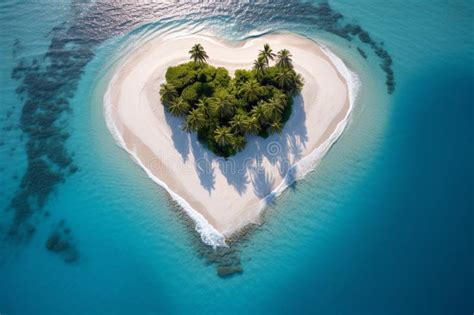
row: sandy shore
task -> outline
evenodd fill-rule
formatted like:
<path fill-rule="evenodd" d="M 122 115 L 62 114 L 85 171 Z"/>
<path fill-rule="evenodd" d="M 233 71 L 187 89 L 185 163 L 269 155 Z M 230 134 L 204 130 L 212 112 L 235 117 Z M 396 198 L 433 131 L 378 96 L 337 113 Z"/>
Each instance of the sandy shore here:
<path fill-rule="evenodd" d="M 280 193 L 291 183 L 313 169 L 319 160 L 341 134 L 347 123 L 355 96 L 357 79 L 337 57 L 311 40 L 292 34 L 273 34 L 252 39 L 241 43 L 225 42 L 206 35 L 188 35 L 154 38 L 127 54 L 115 69 L 104 98 L 104 110 L 109 128 L 117 140 L 145 170 L 152 179 L 166 189 L 184 208 L 194 220 L 204 242 L 213 246 L 225 245 L 225 238 L 250 223 L 259 223 L 260 212 L 269 200 Z M 296 71 L 303 75 L 305 83 L 302 93 L 295 100 L 293 112 L 282 133 L 267 138 L 249 137 L 245 150 L 227 160 L 217 157 L 198 142 L 194 134 L 189 134 L 181 130 L 182 119 L 170 116 L 160 102 L 159 85 L 165 81 L 164 75 L 168 66 L 188 61 L 188 51 L 194 43 L 201 43 L 210 57 L 209 63 L 227 68 L 231 74 L 238 68 L 251 68 L 253 62 L 264 43 L 269 43 L 275 52 L 283 48 L 291 50 Z"/>

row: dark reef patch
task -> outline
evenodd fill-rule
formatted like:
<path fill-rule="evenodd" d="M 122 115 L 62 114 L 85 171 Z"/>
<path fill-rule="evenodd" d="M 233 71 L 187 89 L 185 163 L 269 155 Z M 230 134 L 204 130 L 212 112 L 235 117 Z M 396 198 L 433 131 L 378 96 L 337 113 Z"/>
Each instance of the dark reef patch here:
<path fill-rule="evenodd" d="M 363 43 L 369 46 L 381 60 L 380 66 L 386 75 L 386 79 L 387 93 L 392 94 L 395 89 L 395 79 L 392 67 L 392 59 L 387 50 L 383 47 L 383 43 L 377 43 L 370 35 L 370 34 L 359 25 L 343 22 L 343 14 L 333 10 L 327 2 L 324 2 L 316 6 L 313 6 L 313 10 L 316 16 L 319 16 L 317 24 L 320 28 L 328 32 L 332 33 L 349 41 L 351 41 L 357 38 Z M 365 59 L 366 54 L 359 47 L 358 50 Z"/>
<path fill-rule="evenodd" d="M 26 170 L 19 180 L 19 185 L 6 210 L 13 215 L 1 217 L 8 239 L 28 240 L 34 235 L 37 224 L 50 215 L 42 214 L 42 209 L 55 188 L 80 169 L 74 162 L 73 155 L 66 147 L 66 142 L 69 137 L 68 118 L 73 110 L 70 103 L 85 67 L 93 58 L 96 47 L 107 39 L 124 34 L 132 30 L 133 34 L 185 21 L 191 24 L 203 23 L 217 18 L 230 27 L 243 33 L 268 25 L 279 27 L 282 31 L 297 22 L 298 29 L 321 30 L 334 34 L 349 41 L 357 40 L 374 51 L 375 55 L 381 60 L 380 66 L 386 74 L 387 91 L 390 95 L 395 90 L 395 79 L 392 67 L 392 58 L 382 43 L 377 42 L 359 25 L 347 22 L 342 14 L 336 11 L 326 2 L 318 4 L 282 1 L 236 4 L 232 6 L 222 2 L 208 3 L 183 3 L 178 6 L 161 3 L 112 2 L 100 1 L 92 3 L 77 1 L 71 3 L 71 19 L 53 28 L 47 36 L 51 39 L 49 47 L 43 56 L 26 58 L 22 57 L 23 46 L 20 40 L 12 42 L 12 54 L 16 61 L 10 77 L 18 82 L 16 92 L 23 103 L 18 126 L 23 133 L 27 160 Z M 242 271 L 238 252 L 232 244 L 231 249 L 215 251 L 205 245 L 196 237 L 200 244 L 201 254 L 218 267 L 221 275 Z M 47 242 L 47 248 L 54 252 L 71 258 L 72 234 L 54 230 Z M 2 146 L 4 134 L 11 132 L 14 127 L 6 126 L 2 134 Z"/>
<path fill-rule="evenodd" d="M 360 55 L 365 59 L 369 58 L 368 57 L 364 50 L 358 47 L 357 49 Z"/>
<path fill-rule="evenodd" d="M 53 228 L 49 236 L 46 241 L 45 246 L 48 250 L 61 256 L 63 260 L 67 263 L 74 263 L 79 261 L 79 253 L 75 241 L 72 236 L 70 228 L 66 226 L 64 220 L 60 220 Z"/>
<path fill-rule="evenodd" d="M 217 272 L 218 276 L 223 278 L 233 276 L 231 275 L 240 274 L 244 271 L 243 270 L 240 266 L 236 267 L 230 266 L 221 266 L 217 268 Z"/>

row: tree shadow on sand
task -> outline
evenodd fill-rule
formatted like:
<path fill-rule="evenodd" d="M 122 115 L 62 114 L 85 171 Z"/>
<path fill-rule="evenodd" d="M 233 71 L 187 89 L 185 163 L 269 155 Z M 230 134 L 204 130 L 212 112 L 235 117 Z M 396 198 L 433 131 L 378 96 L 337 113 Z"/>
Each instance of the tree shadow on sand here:
<path fill-rule="evenodd" d="M 304 101 L 301 95 L 297 95 L 294 99 L 294 103 L 292 107 L 292 112 L 290 118 L 286 123 L 282 133 L 273 135 L 261 143 L 265 145 L 260 152 L 260 153 L 269 160 L 271 164 L 278 166 L 280 176 L 285 176 L 294 163 L 302 158 L 302 154 L 306 146 L 308 140 L 307 129 L 305 124 L 306 120 L 306 114 L 304 110 Z"/>
<path fill-rule="evenodd" d="M 213 157 L 210 151 L 204 148 L 198 141 L 195 135 L 190 136 L 191 149 L 195 160 L 194 166 L 198 175 L 201 185 L 208 191 L 209 195 L 215 187 L 215 179 L 214 166 L 212 165 L 212 161 Z"/>
<path fill-rule="evenodd" d="M 266 171 L 262 164 L 262 159 L 257 158 L 254 166 L 250 168 L 250 176 L 255 195 L 259 197 L 259 198 L 263 198 L 269 195 L 272 191 L 273 186 L 275 181 L 273 175 Z"/>
<path fill-rule="evenodd" d="M 183 120 L 179 117 L 175 117 L 163 108 L 165 119 L 171 130 L 171 135 L 175 149 L 181 156 L 184 163 L 188 161 L 190 152 L 192 151 L 196 162 L 194 166 L 199 178 L 201 184 L 210 194 L 215 186 L 215 179 L 214 168 L 212 165 L 212 161 L 213 157 L 210 156 L 210 151 L 206 150 L 197 140 L 195 135 L 191 135 L 182 129 Z"/>
<path fill-rule="evenodd" d="M 246 163 L 237 163 L 231 158 L 227 159 L 219 158 L 218 163 L 219 169 L 226 179 L 228 184 L 234 187 L 235 190 L 241 195 L 246 192 L 248 183 L 249 185 L 249 180 L 247 172 L 247 167 Z"/>
<path fill-rule="evenodd" d="M 172 132 L 171 134 L 174 146 L 176 150 L 181 156 L 185 163 L 188 159 L 190 151 L 190 143 L 189 134 L 181 128 L 182 122 L 183 124 L 182 118 L 172 116 L 164 107 L 160 110 L 163 110 L 165 119 Z"/>

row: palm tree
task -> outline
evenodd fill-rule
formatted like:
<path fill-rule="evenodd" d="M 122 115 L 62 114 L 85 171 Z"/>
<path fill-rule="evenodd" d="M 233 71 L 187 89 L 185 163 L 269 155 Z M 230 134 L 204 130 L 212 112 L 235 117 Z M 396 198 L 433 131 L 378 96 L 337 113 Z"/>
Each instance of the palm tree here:
<path fill-rule="evenodd" d="M 281 93 L 282 94 L 277 94 L 272 97 L 268 102 L 272 103 L 278 110 L 281 114 L 282 113 L 287 105 L 287 98 L 285 94 Z"/>
<path fill-rule="evenodd" d="M 221 147 L 228 145 L 232 142 L 233 136 L 233 134 L 230 127 L 225 126 L 221 126 L 221 127 L 216 128 L 214 132 L 214 139 L 218 145 L 223 146 Z"/>
<path fill-rule="evenodd" d="M 260 130 L 261 127 L 257 117 L 253 116 L 250 116 L 246 118 L 244 124 L 244 130 L 249 133 L 252 134 L 258 134 Z"/>
<path fill-rule="evenodd" d="M 285 89 L 291 89 L 293 81 L 294 81 L 293 76 L 293 71 L 287 68 L 284 68 L 276 74 L 275 79 L 280 88 Z"/>
<path fill-rule="evenodd" d="M 227 117 L 231 117 L 234 113 L 235 109 L 235 106 L 232 97 L 229 95 L 225 96 L 212 98 L 211 105 L 215 116 L 221 118 L 219 119 L 223 119 Z"/>
<path fill-rule="evenodd" d="M 275 120 L 275 121 L 271 123 L 270 128 L 269 128 L 272 133 L 274 132 L 281 133 L 281 132 L 283 129 L 283 125 L 280 120 Z"/>
<path fill-rule="evenodd" d="M 267 118 L 266 111 L 265 102 L 260 102 L 259 104 L 253 107 L 251 111 L 251 115 L 256 118 L 259 123 L 263 125 L 264 124 L 267 122 Z"/>
<path fill-rule="evenodd" d="M 277 105 L 282 107 L 282 110 L 286 107 L 288 103 L 288 99 L 285 93 L 280 92 L 280 93 L 273 94 L 275 95 L 270 99 L 272 99 L 279 104 Z"/>
<path fill-rule="evenodd" d="M 267 66 L 269 66 L 269 61 L 274 59 L 275 55 L 269 45 L 270 44 L 264 44 L 264 49 L 259 51 L 259 53 L 258 58 L 264 60 Z"/>
<path fill-rule="evenodd" d="M 207 117 L 209 115 L 208 110 L 208 98 L 202 97 L 204 98 L 200 98 L 198 102 L 196 104 L 196 108 L 200 109 Z"/>
<path fill-rule="evenodd" d="M 258 82 L 254 79 L 251 79 L 242 84 L 240 91 L 241 95 L 250 103 L 257 101 L 261 93 L 262 89 L 262 88 Z"/>
<path fill-rule="evenodd" d="M 293 78 L 293 91 L 301 91 L 301 90 L 303 87 L 304 83 L 304 79 L 300 73 L 294 73 Z"/>
<path fill-rule="evenodd" d="M 160 88 L 161 102 L 166 106 L 168 106 L 178 95 L 178 93 L 174 85 L 170 84 L 171 83 L 160 84 Z"/>
<path fill-rule="evenodd" d="M 231 143 L 233 150 L 235 150 L 237 152 L 242 151 L 246 144 L 246 140 L 245 137 L 241 135 L 238 135 L 233 137 Z"/>
<path fill-rule="evenodd" d="M 194 62 L 198 64 L 202 64 L 206 63 L 206 59 L 208 59 L 209 58 L 202 45 L 200 44 L 195 44 L 189 52 L 190 56 L 190 59 L 193 59 Z"/>
<path fill-rule="evenodd" d="M 254 70 L 255 70 L 258 77 L 259 77 L 265 73 L 265 70 L 267 66 L 267 64 L 264 59 L 265 58 L 259 57 L 258 59 L 254 61 Z"/>
<path fill-rule="evenodd" d="M 238 132 L 242 133 L 245 132 L 246 128 L 247 119 L 250 118 L 245 114 L 236 114 L 232 119 L 230 122 L 231 127 L 233 128 L 234 132 Z"/>
<path fill-rule="evenodd" d="M 206 117 L 201 109 L 194 109 L 187 114 L 184 126 L 183 126 L 186 131 L 197 131 L 202 128 L 206 125 Z"/>
<path fill-rule="evenodd" d="M 261 104 L 264 109 L 264 113 L 266 120 L 271 122 L 276 120 L 280 118 L 283 111 L 283 107 L 280 106 L 279 102 L 275 101 L 273 98 L 268 101 Z"/>
<path fill-rule="evenodd" d="M 172 115 L 179 116 L 186 114 L 190 109 L 190 105 L 180 97 L 179 97 L 174 100 L 171 103 L 168 108 L 169 111 Z"/>
<path fill-rule="evenodd" d="M 280 50 L 277 54 L 277 59 L 276 66 L 282 68 L 287 68 L 291 69 L 293 68 L 292 61 L 291 57 L 292 57 L 291 53 L 286 49 L 282 49 L 284 50 Z"/>

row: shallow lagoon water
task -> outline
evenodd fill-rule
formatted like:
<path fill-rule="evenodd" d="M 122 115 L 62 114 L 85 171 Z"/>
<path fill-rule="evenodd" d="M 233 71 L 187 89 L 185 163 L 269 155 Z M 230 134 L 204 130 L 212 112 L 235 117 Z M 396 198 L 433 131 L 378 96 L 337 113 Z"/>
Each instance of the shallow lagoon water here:
<path fill-rule="evenodd" d="M 79 170 L 54 187 L 42 211 L 48 211 L 51 216 L 35 215 L 32 219 L 37 232 L 28 240 L 15 241 L 3 236 L 0 247 L 0 314 L 74 314 L 239 313 L 274 313 L 439 314 L 472 312 L 473 307 L 473 141 L 472 137 L 474 68 L 472 31 L 473 7 L 469 1 L 454 4 L 422 1 L 389 4 L 373 1 L 354 4 L 330 1 L 332 9 L 343 14 L 345 20 L 360 25 L 387 49 L 394 61 L 396 88 L 392 95 L 387 94 L 385 74 L 379 67 L 380 61 L 371 50 L 357 40 L 349 41 L 314 26 L 313 15 L 301 20 L 300 4 L 270 4 L 212 12 L 204 6 L 194 13 L 186 6 L 161 6 L 140 17 L 146 22 L 135 22 L 133 16 L 122 24 L 112 23 L 106 39 L 93 46 L 94 55 L 83 69 L 70 102 L 71 112 L 64 114 L 69 138 L 64 142 Z M 102 114 L 101 92 L 105 74 L 122 48 L 157 32 L 179 30 L 183 28 L 209 28 L 227 38 L 236 39 L 270 30 L 289 30 L 320 40 L 340 56 L 360 77 L 362 86 L 352 120 L 344 134 L 313 173 L 291 187 L 267 209 L 264 224 L 235 246 L 244 273 L 226 279 L 217 278 L 216 265 L 201 255 L 202 245 L 185 218 L 176 211 L 165 192 L 147 178 L 146 174 L 115 143 L 107 129 Z M 0 152 L 1 176 L 6 179 L 0 197 L 1 204 L 8 208 L 26 168 L 25 142 L 28 137 L 18 128 L 25 97 L 16 93 L 19 82 L 11 78 L 11 72 L 21 58 L 41 60 L 51 42 L 50 30 L 64 22 L 70 26 L 78 17 L 87 16 L 105 21 L 122 12 L 115 7 L 94 9 L 92 5 L 48 3 L 19 4 L 9 1 L 0 5 L 1 57 L 2 130 Z M 51 232 L 62 219 L 71 230 L 71 240 L 79 252 L 79 260 L 68 265 L 61 256 L 46 250 L 45 243 Z M 9 221 L 1 219 L 0 227 L 4 236 L 9 227 Z M 358 53 L 357 46 L 368 53 L 367 61 Z M 12 53 L 17 38 L 19 43 L 15 59 Z M 126 8 L 133 15 L 133 6 Z"/>

